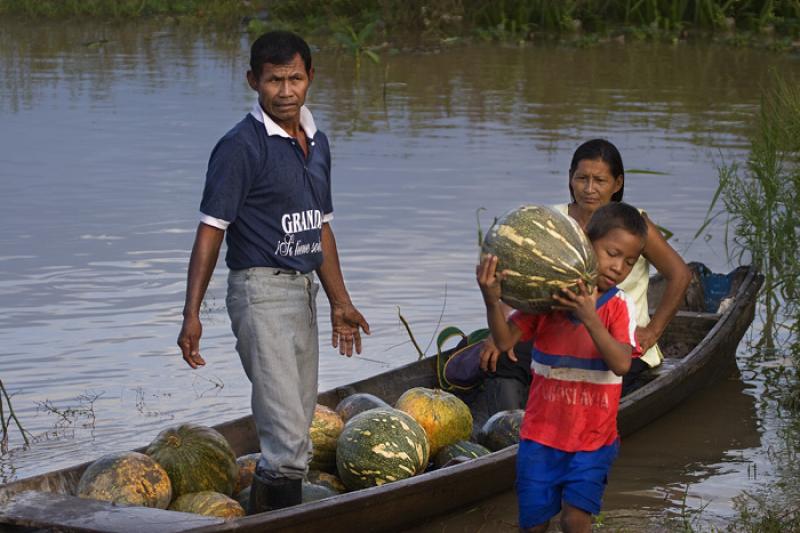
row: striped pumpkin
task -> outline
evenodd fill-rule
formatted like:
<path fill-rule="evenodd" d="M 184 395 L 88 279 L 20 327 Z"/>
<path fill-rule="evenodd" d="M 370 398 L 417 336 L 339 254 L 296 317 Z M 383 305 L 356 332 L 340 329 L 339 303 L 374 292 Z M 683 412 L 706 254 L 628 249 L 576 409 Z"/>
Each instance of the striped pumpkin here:
<path fill-rule="evenodd" d="M 176 498 L 184 494 L 205 491 L 213 491 L 228 495 L 232 494 L 238 480 L 239 470 L 234 453 L 225 438 L 213 428 L 188 423 L 164 429 L 156 438 L 147 449 L 146 453 L 158 462 L 167 472 L 172 483 L 173 495 Z"/>
<path fill-rule="evenodd" d="M 243 490 L 251 485 L 256 467 L 261 454 L 257 452 L 238 457 L 236 461 L 238 469 L 238 474 L 233 493 L 236 494 Z"/>
<path fill-rule="evenodd" d="M 302 503 L 311 502 L 338 495 L 338 492 L 327 486 L 304 482 L 302 485 Z"/>
<path fill-rule="evenodd" d="M 202 491 L 194 493 L 187 493 L 177 498 L 169 507 L 170 510 L 196 514 L 227 519 L 233 519 L 245 516 L 245 510 L 239 502 L 223 494 L 212 491 Z"/>
<path fill-rule="evenodd" d="M 337 446 L 337 467 L 340 479 L 350 491 L 380 485 L 390 482 L 411 477 L 424 471 L 428 464 L 429 448 L 424 429 L 408 414 L 392 408 L 377 408 L 357 414 L 347 423 L 339 438 Z"/>
<path fill-rule="evenodd" d="M 171 483 L 167 473 L 157 462 L 147 455 L 132 451 L 105 455 L 91 464 L 81 476 L 77 489 L 78 497 L 107 501 L 120 504 L 166 509 L 172 498 Z"/>
<path fill-rule="evenodd" d="M 392 408 L 388 403 L 376 396 L 368 393 L 356 393 L 342 399 L 336 407 L 336 411 L 345 423 L 358 414 L 367 410 L 379 407 Z"/>
<path fill-rule="evenodd" d="M 336 472 L 336 450 L 337 440 L 344 427 L 344 422 L 334 410 L 317 403 L 309 432 L 312 445 L 312 460 L 309 466 L 311 469 L 332 472 Z"/>
<path fill-rule="evenodd" d="M 520 429 L 524 416 L 524 410 L 520 409 L 499 411 L 493 415 L 485 422 L 480 431 L 477 439 L 480 444 L 492 451 L 497 451 L 506 447 L 519 443 L 520 439 Z"/>
<path fill-rule="evenodd" d="M 442 448 L 434 457 L 434 464 L 437 468 L 441 468 L 449 462 L 457 457 L 464 457 L 468 459 L 473 459 L 491 453 L 489 449 L 479 444 L 469 441 L 461 441 L 448 445 Z"/>
<path fill-rule="evenodd" d="M 310 483 L 327 487 L 338 493 L 342 493 L 348 490 L 337 476 L 329 473 L 315 470 L 309 470 L 307 477 L 307 481 Z"/>
<path fill-rule="evenodd" d="M 524 312 L 535 314 L 549 312 L 554 302 L 551 295 L 565 288 L 577 290 L 577 281 L 582 279 L 591 291 L 597 275 L 597 261 L 590 242 L 581 228 L 573 219 L 547 207 L 530 205 L 521 207 L 508 213 L 496 221 L 487 233 L 482 246 L 481 255 L 491 254 L 498 257 L 497 271 L 505 276 L 501 283 L 502 299 L 507 305 Z"/>

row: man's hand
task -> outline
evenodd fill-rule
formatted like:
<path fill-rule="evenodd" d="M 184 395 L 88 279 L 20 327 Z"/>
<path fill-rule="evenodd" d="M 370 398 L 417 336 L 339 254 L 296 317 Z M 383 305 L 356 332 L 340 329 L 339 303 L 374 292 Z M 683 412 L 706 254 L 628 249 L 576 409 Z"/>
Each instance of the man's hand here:
<path fill-rule="evenodd" d="M 351 304 L 339 304 L 331 306 L 332 344 L 334 348 L 339 348 L 339 353 L 348 357 L 352 356 L 354 347 L 357 354 L 361 354 L 361 337 L 360 330 L 363 330 L 368 336 L 370 333 L 369 326 L 367 322 L 360 312 Z"/>
<path fill-rule="evenodd" d="M 177 343 L 183 353 L 183 358 L 190 367 L 195 369 L 199 366 L 204 366 L 205 362 L 199 352 L 200 339 L 202 335 L 202 326 L 198 317 L 185 317 Z"/>
<path fill-rule="evenodd" d="M 502 352 L 497 347 L 494 342 L 493 338 L 490 335 L 486 340 L 480 354 L 480 368 L 486 372 L 496 372 L 497 361 Z M 512 347 L 507 352 L 509 359 L 516 363 L 518 360 Z"/>
<path fill-rule="evenodd" d="M 553 295 L 553 299 L 559 304 L 553 307 L 559 310 L 569 311 L 573 313 L 578 320 L 585 324 L 596 315 L 595 307 L 598 293 L 596 287 L 590 293 L 582 279 L 577 281 L 578 290 L 577 294 L 568 289 L 562 289 L 560 292 Z"/>

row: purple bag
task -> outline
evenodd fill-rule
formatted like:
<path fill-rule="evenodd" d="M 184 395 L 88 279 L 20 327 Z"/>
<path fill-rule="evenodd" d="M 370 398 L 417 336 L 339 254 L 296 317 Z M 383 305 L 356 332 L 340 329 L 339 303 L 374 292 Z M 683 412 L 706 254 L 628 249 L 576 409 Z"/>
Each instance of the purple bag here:
<path fill-rule="evenodd" d="M 441 331 L 437 339 L 437 363 L 439 384 L 441 389 L 449 392 L 469 390 L 480 384 L 484 376 L 484 372 L 480 368 L 480 354 L 486 339 L 489 334 L 489 329 L 479 329 L 466 336 L 460 329 L 450 326 Z M 443 353 L 441 348 L 447 341 L 456 336 L 461 336 L 461 340 L 456 347 Z"/>

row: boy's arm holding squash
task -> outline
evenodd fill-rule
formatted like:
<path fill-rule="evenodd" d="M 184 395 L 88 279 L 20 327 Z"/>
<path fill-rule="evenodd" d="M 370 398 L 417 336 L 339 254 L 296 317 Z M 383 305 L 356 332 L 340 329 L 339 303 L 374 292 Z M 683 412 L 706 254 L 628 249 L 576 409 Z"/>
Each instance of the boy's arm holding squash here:
<path fill-rule="evenodd" d="M 500 299 L 501 293 L 500 279 L 496 272 L 498 260 L 496 256 L 488 255 L 481 261 L 476 270 L 477 281 L 481 290 L 486 308 L 488 325 L 495 344 L 500 351 L 506 351 L 513 348 L 521 336 L 521 331 L 513 322 L 507 321 Z"/>

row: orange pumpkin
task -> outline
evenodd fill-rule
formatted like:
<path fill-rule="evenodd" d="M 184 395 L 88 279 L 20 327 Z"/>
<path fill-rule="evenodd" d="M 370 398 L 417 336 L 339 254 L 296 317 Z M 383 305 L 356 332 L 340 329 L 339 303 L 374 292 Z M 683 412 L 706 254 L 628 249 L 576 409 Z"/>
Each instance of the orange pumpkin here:
<path fill-rule="evenodd" d="M 166 509 L 173 495 L 171 483 L 167 473 L 157 462 L 147 455 L 132 451 L 108 454 L 95 461 L 83 472 L 76 491 L 79 497 L 108 501 L 118 504 L 142 506 Z"/>
<path fill-rule="evenodd" d="M 472 416 L 468 407 L 464 402 L 454 395 L 439 389 L 432 389 L 417 387 L 408 390 L 397 401 L 396 408 L 409 414 L 423 427 L 426 433 L 432 456 L 436 454 L 439 449 L 462 440 L 468 440 L 472 432 L 473 422 Z"/>
<path fill-rule="evenodd" d="M 338 438 L 344 428 L 344 423 L 341 417 L 333 410 L 317 403 L 310 430 L 310 436 L 313 448 L 313 457 L 310 465 L 310 469 L 332 472 L 336 472 L 336 447 Z"/>
<path fill-rule="evenodd" d="M 237 501 L 223 494 L 212 491 L 203 491 L 199 492 L 183 494 L 171 503 L 169 510 L 222 518 L 227 520 L 234 519 L 245 516 L 245 510 Z"/>
<path fill-rule="evenodd" d="M 252 484 L 254 473 L 261 454 L 258 452 L 237 457 L 236 461 L 239 471 L 237 480 L 234 488 L 233 495 L 237 494 Z"/>

